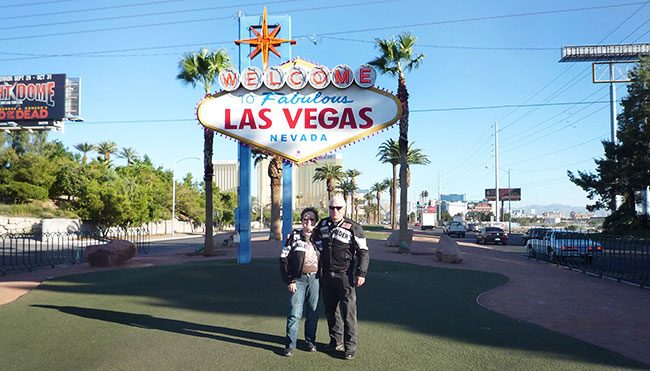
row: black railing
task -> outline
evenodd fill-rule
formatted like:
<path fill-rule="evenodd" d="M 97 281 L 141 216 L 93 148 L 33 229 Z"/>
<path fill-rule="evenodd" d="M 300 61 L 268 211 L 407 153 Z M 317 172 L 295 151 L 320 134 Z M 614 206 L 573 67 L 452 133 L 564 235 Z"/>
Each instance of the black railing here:
<path fill-rule="evenodd" d="M 91 232 L 29 233 L 0 235 L 0 274 L 4 275 L 8 272 L 26 270 L 30 271 L 36 268 L 68 264 L 75 264 L 84 262 L 84 251 L 87 246 L 93 245 L 104 244 L 111 240 L 118 239 L 128 240 L 136 244 L 139 254 L 147 254 L 150 243 L 150 236 L 148 231 L 144 229 L 131 229 L 127 231 L 121 230 L 112 230 L 107 233 Z"/>
<path fill-rule="evenodd" d="M 623 236 L 615 236 L 589 233 L 583 234 L 578 232 L 553 230 L 548 232 L 536 239 L 528 241 L 526 245 L 529 256 L 536 259 L 548 261 L 574 269 L 595 274 L 600 277 L 604 276 L 637 284 L 643 287 L 650 287 L 650 239 L 646 238 Z"/>

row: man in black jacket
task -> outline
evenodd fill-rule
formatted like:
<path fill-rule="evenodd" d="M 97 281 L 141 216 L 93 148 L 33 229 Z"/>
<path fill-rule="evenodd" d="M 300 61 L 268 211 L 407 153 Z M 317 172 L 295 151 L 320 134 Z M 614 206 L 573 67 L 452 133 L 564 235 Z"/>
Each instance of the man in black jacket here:
<path fill-rule="evenodd" d="M 344 217 L 346 202 L 340 195 L 331 199 L 329 205 L 329 217 L 320 221 L 315 229 L 316 244 L 321 251 L 321 263 L 322 273 L 321 282 L 322 294 L 329 330 L 330 342 L 326 350 L 345 350 L 344 359 L 354 359 L 357 345 L 357 321 L 356 288 L 364 284 L 369 262 L 369 255 L 365 237 L 361 226 L 352 220 Z"/>

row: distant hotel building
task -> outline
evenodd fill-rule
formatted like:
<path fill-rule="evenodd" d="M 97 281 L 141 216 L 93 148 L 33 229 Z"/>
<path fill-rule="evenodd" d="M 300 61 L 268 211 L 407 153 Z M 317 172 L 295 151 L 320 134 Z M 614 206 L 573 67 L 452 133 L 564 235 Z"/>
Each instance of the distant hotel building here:
<path fill-rule="evenodd" d="M 327 164 L 331 164 L 343 166 L 343 159 L 342 154 L 333 154 L 326 157 L 315 162 L 311 162 L 294 168 L 296 175 L 294 192 L 295 204 L 297 208 L 301 208 L 309 206 L 322 207 L 326 207 L 328 202 L 327 186 L 325 181 L 313 181 L 313 177 L 315 173 L 316 168 Z"/>
<path fill-rule="evenodd" d="M 328 199 L 326 185 L 326 181 L 313 181 L 313 177 L 316 169 L 324 164 L 329 163 L 343 166 L 342 154 L 333 154 L 326 157 L 315 162 L 311 162 L 301 165 L 294 165 L 292 170 L 293 198 L 293 206 L 294 210 L 298 210 L 308 206 L 321 207 L 327 206 Z M 264 159 L 258 163 L 257 168 L 258 200 L 266 207 L 271 203 L 271 197 L 270 179 L 268 176 L 268 167 L 270 160 Z"/>
<path fill-rule="evenodd" d="M 214 181 L 219 189 L 220 191 L 233 192 L 237 193 L 238 183 L 238 170 L 239 166 L 238 161 L 213 161 L 214 173 Z"/>

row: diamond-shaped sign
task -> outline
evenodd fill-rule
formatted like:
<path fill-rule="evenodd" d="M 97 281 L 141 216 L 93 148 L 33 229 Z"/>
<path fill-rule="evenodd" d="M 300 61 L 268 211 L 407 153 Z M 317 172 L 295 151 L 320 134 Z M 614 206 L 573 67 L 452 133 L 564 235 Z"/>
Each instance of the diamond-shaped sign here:
<path fill-rule="evenodd" d="M 242 87 L 230 92 L 225 91 L 205 98 L 197 108 L 197 117 L 204 126 L 251 145 L 276 154 L 294 162 L 302 163 L 349 143 L 370 135 L 397 122 L 402 113 L 402 106 L 399 100 L 393 95 L 372 87 L 362 88 L 353 84 L 343 90 L 331 85 L 323 89 L 316 89 L 308 84 L 300 90 L 293 90 L 287 86 L 277 90 L 271 90 L 264 86 L 253 92 Z"/>

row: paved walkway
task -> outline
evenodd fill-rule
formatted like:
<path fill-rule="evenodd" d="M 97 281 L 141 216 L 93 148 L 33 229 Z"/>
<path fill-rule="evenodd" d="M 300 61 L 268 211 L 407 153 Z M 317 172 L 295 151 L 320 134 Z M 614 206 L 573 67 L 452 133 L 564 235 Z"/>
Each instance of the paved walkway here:
<path fill-rule="evenodd" d="M 398 254 L 395 248 L 384 247 L 384 241 L 370 240 L 371 259 L 378 259 L 437 267 L 479 270 L 504 274 L 511 280 L 507 284 L 480 295 L 476 301 L 487 308 L 514 318 L 530 322 L 617 352 L 650 365 L 650 290 L 606 279 L 601 279 L 542 262 L 528 260 L 522 253 L 501 251 L 496 248 L 482 247 L 468 243 L 459 243 L 465 261 L 455 265 L 441 263 L 436 260 L 434 253 L 439 239 L 432 235 L 416 231 L 410 254 Z M 236 257 L 236 249 L 218 249 L 218 255 L 210 258 L 192 255 L 192 249 L 139 256 L 120 268 L 92 268 L 85 264 L 44 269 L 28 273 L 12 274 L 0 278 L 0 305 L 10 302 L 27 293 L 49 277 L 96 271 L 102 269 L 131 268 L 212 259 L 232 259 Z M 278 258 L 281 247 L 279 242 L 254 239 L 252 243 L 252 257 L 257 258 Z"/>

